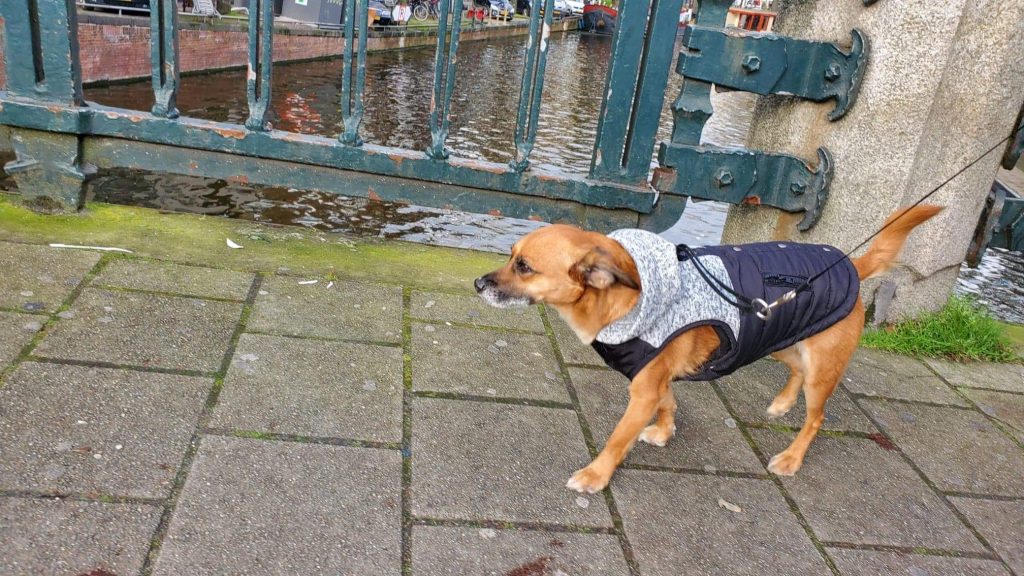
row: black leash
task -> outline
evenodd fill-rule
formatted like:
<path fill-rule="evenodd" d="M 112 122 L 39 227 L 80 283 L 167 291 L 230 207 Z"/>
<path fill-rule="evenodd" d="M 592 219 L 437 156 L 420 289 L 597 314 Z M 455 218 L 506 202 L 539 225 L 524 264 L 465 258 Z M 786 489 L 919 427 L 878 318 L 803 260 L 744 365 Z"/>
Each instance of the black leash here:
<path fill-rule="evenodd" d="M 707 284 L 711 287 L 713 291 L 729 304 L 745 312 L 750 312 L 754 311 L 753 301 L 749 298 L 731 288 L 728 284 L 711 273 L 698 258 L 696 253 L 687 245 L 677 245 L 677 258 L 681 261 L 688 259 L 693 262 L 694 267 Z M 726 293 L 732 295 L 736 300 L 730 300 Z"/>
<path fill-rule="evenodd" d="M 834 262 L 802 283 L 802 284 L 769 303 L 759 298 L 750 298 L 734 290 L 723 281 L 706 269 L 692 249 L 686 245 L 677 246 L 677 255 L 681 261 L 684 256 L 693 262 L 695 268 L 708 285 L 726 302 L 744 312 L 753 312 L 759 319 L 767 321 L 771 316 L 774 308 L 791 301 L 800 293 L 809 289 L 812 283 L 837 265 L 849 258 L 849 254 L 855 252 L 905 215 L 913 208 L 919 205 L 943 187 L 986 157 L 999 147 L 1015 137 L 1016 133 L 1024 128 L 1024 124 L 1013 129 L 1011 133 L 905 209 L 895 218 L 883 226 L 852 249 L 844 253 Z M 728 298 L 723 291 L 733 296 L 734 300 Z"/>

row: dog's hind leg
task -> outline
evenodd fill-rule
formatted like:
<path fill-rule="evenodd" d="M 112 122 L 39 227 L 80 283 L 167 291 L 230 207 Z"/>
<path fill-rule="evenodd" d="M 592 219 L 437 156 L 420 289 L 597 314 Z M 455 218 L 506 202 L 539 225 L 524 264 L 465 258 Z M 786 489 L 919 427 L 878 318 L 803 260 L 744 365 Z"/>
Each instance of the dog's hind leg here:
<path fill-rule="evenodd" d="M 803 389 L 807 410 L 804 424 L 794 441 L 782 452 L 772 457 L 768 465 L 768 471 L 780 475 L 791 476 L 799 470 L 809 446 L 816 436 L 824 420 L 824 405 L 833 392 L 856 348 L 863 325 L 864 313 L 860 300 L 848 316 L 828 329 L 797 344 L 803 375 Z"/>
<path fill-rule="evenodd" d="M 665 388 L 658 405 L 655 423 L 644 428 L 639 437 L 640 441 L 659 447 L 665 446 L 668 440 L 674 436 L 676 432 L 675 415 L 677 404 L 671 385 Z"/>
<path fill-rule="evenodd" d="M 774 358 L 782 362 L 790 369 L 790 375 L 788 381 L 767 409 L 767 414 L 772 417 L 785 416 L 797 401 L 800 389 L 804 382 L 804 368 L 800 350 L 801 342 L 770 355 Z"/>

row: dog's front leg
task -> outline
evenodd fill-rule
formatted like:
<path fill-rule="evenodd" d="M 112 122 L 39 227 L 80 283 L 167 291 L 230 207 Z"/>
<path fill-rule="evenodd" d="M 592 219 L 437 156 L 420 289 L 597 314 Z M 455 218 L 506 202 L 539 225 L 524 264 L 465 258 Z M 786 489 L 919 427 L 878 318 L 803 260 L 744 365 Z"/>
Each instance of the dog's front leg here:
<path fill-rule="evenodd" d="M 631 383 L 629 388 L 630 398 L 627 408 L 600 454 L 586 467 L 576 472 L 567 483 L 567 487 L 581 492 L 594 493 L 606 487 L 613 473 L 628 453 L 645 427 L 651 420 L 670 384 L 670 375 L 652 365 L 639 374 Z"/>

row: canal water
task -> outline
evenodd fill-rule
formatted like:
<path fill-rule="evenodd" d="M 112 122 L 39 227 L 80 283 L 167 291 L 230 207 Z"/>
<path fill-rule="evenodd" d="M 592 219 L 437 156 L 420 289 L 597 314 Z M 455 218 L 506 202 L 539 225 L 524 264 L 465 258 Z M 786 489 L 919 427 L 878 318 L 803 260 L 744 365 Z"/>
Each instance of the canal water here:
<path fill-rule="evenodd" d="M 414 207 L 388 206 L 308 191 L 240 185 L 223 181 L 109 170 L 92 184 L 95 199 L 311 227 L 338 232 L 363 234 L 487 250 L 506 251 L 513 240 L 538 223 Z M 611 44 L 608 37 L 568 33 L 551 37 L 536 145 L 530 159 L 536 167 L 584 174 L 589 167 Z M 513 159 L 515 116 L 521 82 L 525 37 L 462 43 L 460 49 L 448 144 L 455 156 L 505 163 Z M 432 90 L 434 52 L 433 48 L 367 54 L 365 112 L 361 132 L 366 142 L 412 149 L 425 149 L 431 141 L 427 121 Z M 274 66 L 271 120 L 276 129 L 333 137 L 343 129 L 339 108 L 341 75 L 340 59 Z M 183 77 L 177 104 L 183 115 L 213 120 L 243 123 L 247 113 L 243 70 Z M 745 139 L 754 100 L 751 94 L 735 92 L 714 95 L 715 112 L 705 131 L 705 141 L 722 145 L 740 145 Z M 689 205 L 682 220 L 666 234 L 674 241 L 701 244 L 718 242 L 727 206 L 706 201 Z M 149 81 L 86 89 L 87 99 L 117 107 L 148 110 L 153 104 L 152 90 Z M 669 106 L 681 87 L 681 78 L 673 73 L 660 120 L 659 140 L 669 138 L 672 124 Z"/>
<path fill-rule="evenodd" d="M 367 201 L 304 190 L 236 184 L 220 180 L 127 170 L 107 170 L 90 182 L 88 194 L 95 200 L 272 223 L 305 226 L 332 232 L 503 252 L 518 238 L 541 225 L 537 222 Z M 533 164 L 544 168 L 579 173 L 588 171 L 610 48 L 609 38 L 570 33 L 552 36 Z M 524 49 L 523 38 L 463 43 L 460 52 L 448 145 L 455 156 L 507 163 L 514 155 L 513 135 Z M 423 150 L 430 143 L 427 116 L 432 89 L 433 49 L 368 54 L 363 139 L 371 143 Z M 343 129 L 339 111 L 341 64 L 338 59 L 274 66 L 271 118 L 274 128 L 333 137 Z M 977 269 L 963 268 L 956 292 L 976 295 L 998 318 L 1024 324 L 1024 258 L 1017 254 L 991 249 Z M 241 70 L 183 77 L 178 103 L 183 116 L 242 123 L 246 116 L 245 77 Z M 714 112 L 704 131 L 704 141 L 721 145 L 743 145 L 755 98 L 743 92 L 712 93 Z M 713 202 L 691 203 L 678 223 L 663 234 L 673 242 L 697 245 L 718 243 L 728 205 Z M 119 107 L 148 110 L 154 101 L 149 81 L 85 89 L 88 100 Z M 672 123 L 669 106 L 680 88 L 681 79 L 672 73 L 657 139 L 669 139 Z M 12 182 L 0 179 L 0 190 Z"/>

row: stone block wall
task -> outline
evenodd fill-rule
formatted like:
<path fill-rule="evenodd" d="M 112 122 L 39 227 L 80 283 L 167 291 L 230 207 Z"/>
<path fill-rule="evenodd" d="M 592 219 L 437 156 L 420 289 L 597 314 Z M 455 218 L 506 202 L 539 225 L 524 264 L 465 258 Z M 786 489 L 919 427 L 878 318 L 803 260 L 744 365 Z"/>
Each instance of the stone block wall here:
<path fill-rule="evenodd" d="M 731 207 L 722 242 L 729 243 L 773 239 L 829 243 L 848 250 L 879 228 L 888 215 L 918 199 L 1009 134 L 1024 96 L 1024 2 L 950 0 L 939 3 L 923 0 L 880 2 L 866 8 L 861 0 L 809 0 L 784 3 L 775 31 L 799 38 L 848 42 L 853 27 L 866 31 L 871 43 L 871 58 L 857 102 L 842 119 L 830 123 L 826 117 L 834 103 L 814 104 L 779 95 L 759 98 L 748 141 L 749 148 L 814 157 L 817 146 L 829 147 L 835 159 L 835 175 L 821 221 L 808 234 L 795 231 L 798 218 L 766 207 Z M 891 321 L 941 307 L 952 289 L 1003 151 L 1002 146 L 933 196 L 931 202 L 948 208 L 911 235 L 898 268 L 889 276 L 897 285 L 894 299 L 875 308 L 876 320 Z M 875 284 L 870 282 L 862 291 L 868 305 L 873 301 Z"/>

